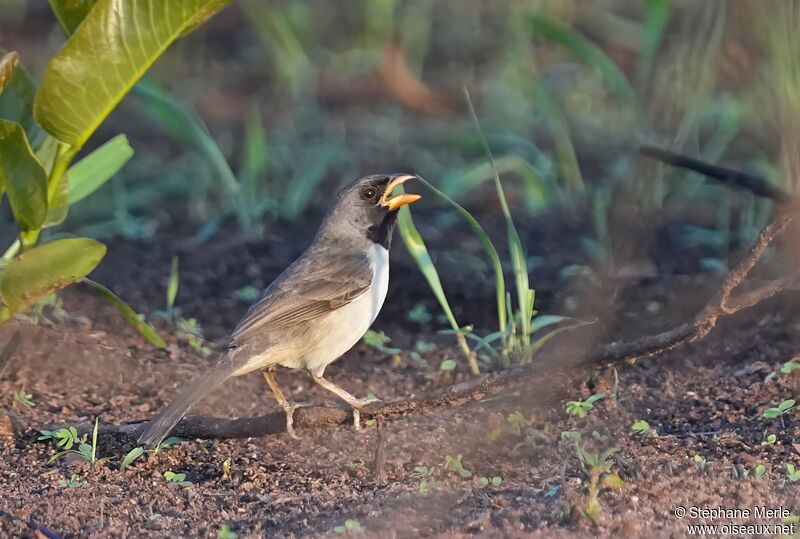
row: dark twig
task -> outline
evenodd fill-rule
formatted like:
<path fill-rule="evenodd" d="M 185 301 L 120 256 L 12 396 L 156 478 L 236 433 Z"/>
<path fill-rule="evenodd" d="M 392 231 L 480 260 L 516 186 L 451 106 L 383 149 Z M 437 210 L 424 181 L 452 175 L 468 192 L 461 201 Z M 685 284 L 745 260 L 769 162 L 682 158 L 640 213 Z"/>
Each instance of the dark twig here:
<path fill-rule="evenodd" d="M 380 484 L 386 483 L 385 459 L 386 461 L 386 433 L 381 419 L 376 420 L 377 437 L 373 472 L 375 481 Z"/>

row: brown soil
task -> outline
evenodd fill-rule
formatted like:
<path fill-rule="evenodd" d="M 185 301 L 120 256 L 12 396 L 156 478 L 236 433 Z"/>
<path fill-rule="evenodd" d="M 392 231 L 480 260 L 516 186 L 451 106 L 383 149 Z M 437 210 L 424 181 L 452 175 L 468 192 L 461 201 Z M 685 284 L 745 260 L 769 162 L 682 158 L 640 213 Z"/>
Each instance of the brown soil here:
<path fill-rule="evenodd" d="M 386 421 L 384 477 L 376 476 L 375 459 L 379 433 L 374 427 L 359 435 L 349 428 L 304 433 L 301 441 L 284 436 L 228 441 L 184 442 L 138 460 L 126 471 L 118 471 L 119 459 L 95 468 L 76 458 L 47 462 L 55 447 L 36 440 L 36 429 L 90 422 L 125 423 L 147 419 L 169 400 L 180 386 L 212 363 L 169 337 L 170 349 L 155 353 L 105 306 L 76 286 L 64 294 L 71 320 L 54 325 L 13 323 L 3 330 L 2 343 L 18 330 L 23 339 L 0 383 L 0 407 L 12 412 L 28 432 L 17 439 L 0 437 L 0 535 L 33 537 L 37 528 L 54 537 L 216 537 L 222 523 L 242 537 L 335 536 L 334 528 L 355 519 L 368 537 L 442 536 L 686 536 L 686 522 L 713 523 L 674 517 L 674 508 L 782 506 L 800 512 L 797 486 L 787 478 L 785 463 L 800 464 L 796 440 L 799 425 L 794 410 L 777 419 L 764 419 L 763 410 L 795 395 L 797 376 L 777 372 L 797 351 L 800 324 L 795 315 L 796 295 L 787 295 L 724 322 L 703 343 L 618 369 L 599 369 L 556 380 L 547 387 L 518 386 L 481 402 Z M 438 370 L 444 357 L 457 357 L 447 336 L 435 334 L 433 326 L 404 322 L 403 313 L 420 299 L 435 308 L 398 251 L 389 305 L 375 326 L 393 336 L 393 345 L 409 350 L 417 339 L 436 342 L 436 350 L 424 354 L 428 365 L 416 364 L 405 351 L 399 360 L 361 344 L 328 370 L 331 379 L 360 396 L 371 392 L 382 398 L 401 397 L 470 377 L 462 362 L 453 373 Z M 210 337 L 220 339 L 248 305 L 234 299 L 233 291 L 245 284 L 265 285 L 299 250 L 276 237 L 260 243 L 192 251 L 182 257 L 182 286 L 179 303 L 185 315 L 199 318 Z M 626 329 L 634 319 L 639 332 L 670 324 L 704 303 L 718 280 L 710 277 L 689 277 L 628 286 L 616 325 Z M 124 244 L 116 246 L 98 274 L 142 310 L 159 309 L 171 249 Z M 561 439 L 561 432 L 580 430 L 582 443 L 593 452 L 618 447 L 613 468 L 625 482 L 622 490 L 603 490 L 596 523 L 580 515 L 587 503 L 586 474 L 581 470 L 573 441 Z M 196 411 L 221 415 L 257 415 L 276 408 L 260 376 L 254 374 L 233 380 L 203 401 Z M 278 376 L 292 401 L 339 404 L 301 373 L 283 373 Z M 566 414 L 565 402 L 600 392 L 617 396 L 599 401 L 585 419 Z M 491 300 L 456 296 L 452 303 L 468 305 L 460 313 L 491 311 Z M 460 455 L 473 478 L 463 478 L 444 466 L 446 457 Z M 644 419 L 660 434 L 657 438 L 633 434 L 631 424 Z M 33 395 L 34 408 L 15 403 L 12 393 L 22 388 Z M 183 486 L 165 481 L 164 471 L 184 472 L 190 484 Z M 515 433 L 506 418 L 519 411 L 528 423 Z M 75 474 L 88 484 L 69 489 L 59 483 Z M 502 477 L 498 486 L 482 486 L 478 477 Z M 140 260 L 134 273 L 114 261 Z M 420 477 L 418 466 L 436 467 L 429 477 Z M 752 477 L 757 464 L 767 467 L 762 479 Z M 760 444 L 771 432 L 778 437 L 775 445 Z M 692 459 L 697 454 L 708 460 L 704 470 Z M 222 464 L 230 458 L 231 472 L 225 478 Z M 781 518 L 749 521 L 780 524 Z M 422 493 L 423 479 L 434 486 Z"/>

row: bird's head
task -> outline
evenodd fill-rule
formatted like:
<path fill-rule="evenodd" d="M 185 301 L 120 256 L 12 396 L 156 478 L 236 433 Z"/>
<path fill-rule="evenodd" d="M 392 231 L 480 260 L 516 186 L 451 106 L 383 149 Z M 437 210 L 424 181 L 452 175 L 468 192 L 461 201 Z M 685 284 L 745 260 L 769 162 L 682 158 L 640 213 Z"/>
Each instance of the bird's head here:
<path fill-rule="evenodd" d="M 393 194 L 394 189 L 417 176 L 403 173 L 403 174 L 388 174 L 369 175 L 362 177 L 341 190 L 328 214 L 323 228 L 328 233 L 350 236 L 354 234 L 389 248 L 398 210 L 403 206 L 421 199 L 420 195 L 403 193 Z"/>

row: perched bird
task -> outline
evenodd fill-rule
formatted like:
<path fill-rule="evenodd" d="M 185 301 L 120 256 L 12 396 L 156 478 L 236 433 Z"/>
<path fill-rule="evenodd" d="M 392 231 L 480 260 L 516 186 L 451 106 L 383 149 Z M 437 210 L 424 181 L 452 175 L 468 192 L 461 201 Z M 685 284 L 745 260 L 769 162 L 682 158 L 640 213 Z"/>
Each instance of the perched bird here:
<path fill-rule="evenodd" d="M 340 397 L 352 407 L 355 427 L 360 430 L 360 409 L 373 399 L 359 399 L 323 377 L 325 368 L 358 342 L 378 315 L 387 293 L 389 274 L 389 249 L 399 208 L 420 199 L 419 195 L 402 193 L 392 196 L 393 189 L 416 176 L 406 174 L 364 176 L 339 192 L 312 242 L 305 252 L 275 279 L 236 327 L 228 340 L 225 351 L 214 368 L 185 390 L 158 416 L 152 420 L 138 440 L 149 447 L 157 446 L 184 416 L 189 408 L 230 377 L 242 375 L 260 369 L 269 387 L 286 416 L 286 429 L 291 436 L 297 437 L 293 428 L 293 412 L 299 406 L 288 402 L 275 380 L 275 371 L 278 366 L 306 370 L 316 383 Z"/>

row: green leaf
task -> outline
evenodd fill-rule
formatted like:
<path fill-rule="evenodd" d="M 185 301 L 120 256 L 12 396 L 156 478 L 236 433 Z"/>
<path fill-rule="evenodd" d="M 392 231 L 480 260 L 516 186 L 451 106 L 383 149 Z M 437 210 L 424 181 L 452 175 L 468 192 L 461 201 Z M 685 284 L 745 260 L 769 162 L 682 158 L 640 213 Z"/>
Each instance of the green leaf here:
<path fill-rule="evenodd" d="M 7 307 L 13 312 L 18 312 L 33 304 L 41 297 L 82 279 L 96 267 L 106 253 L 106 247 L 101 242 L 86 238 L 67 238 L 53 241 L 33 248 L 19 255 L 8 263 L 0 279 L 0 292 Z"/>
<path fill-rule="evenodd" d="M 120 465 L 120 470 L 124 470 L 135 460 L 144 453 L 144 449 L 141 447 L 136 447 L 129 452 L 124 458 Z"/>
<path fill-rule="evenodd" d="M 145 321 L 129 306 L 120 298 L 109 289 L 103 285 L 89 279 L 85 279 L 82 281 L 97 290 L 103 299 L 110 303 L 126 321 L 148 341 L 154 346 L 158 348 L 163 348 L 167 345 L 151 325 Z"/>
<path fill-rule="evenodd" d="M 56 16 L 60 25 L 68 36 L 73 33 L 92 8 L 97 2 L 97 0 L 48 0 L 51 8 Z"/>
<path fill-rule="evenodd" d="M 34 114 L 40 125 L 57 138 L 75 148 L 80 148 L 125 95 L 173 41 L 186 31 L 198 25 L 227 4 L 230 0 L 171 0 L 167 2 L 155 0 L 99 0 L 67 42 L 52 59 L 46 69 L 34 105 Z"/>
<path fill-rule="evenodd" d="M 453 330 L 458 331 L 460 327 L 455 318 L 444 291 L 437 271 L 428 251 L 425 243 L 415 225 L 408 207 L 404 206 L 399 211 L 397 220 L 398 228 L 405 246 L 418 266 L 443 310 Z"/>
<path fill-rule="evenodd" d="M 167 291 L 166 306 L 168 311 L 172 312 L 179 288 L 179 260 L 177 256 L 173 256 L 171 264 L 170 277 L 168 284 Z"/>
<path fill-rule="evenodd" d="M 0 179 L 8 194 L 15 220 L 22 231 L 31 231 L 40 228 L 45 218 L 47 210 L 47 180 L 45 171 L 33 152 L 23 128 L 19 123 L 7 120 L 0 120 Z"/>
<path fill-rule="evenodd" d="M 13 75 L 19 62 L 19 54 L 15 51 L 11 51 L 0 57 L 0 95 L 6 87 L 10 85 Z"/>
<path fill-rule="evenodd" d="M 636 106 L 637 96 L 624 74 L 615 63 L 606 56 L 603 51 L 582 35 L 571 28 L 559 22 L 540 16 L 533 16 L 528 20 L 534 33 L 539 34 L 549 41 L 560 45 L 572 52 L 578 59 L 588 66 L 595 69 L 599 72 L 609 89 L 616 94 L 625 103 L 632 106 Z"/>
<path fill-rule="evenodd" d="M 440 366 L 440 370 L 446 372 L 455 370 L 456 366 L 456 362 L 454 360 L 450 359 L 446 359 L 441 362 Z"/>
<path fill-rule="evenodd" d="M 68 196 L 69 204 L 73 204 L 82 200 L 93 193 L 118 172 L 134 154 L 133 150 L 124 134 L 120 134 L 108 141 L 74 165 L 70 167 L 67 173 L 69 184 Z"/>
<path fill-rule="evenodd" d="M 18 63 L 11 73 L 10 79 L 0 84 L 0 118 L 13 121 L 22 125 L 33 147 L 37 147 L 44 134 L 33 119 L 33 106 L 36 90 L 23 65 Z M 0 48 L 0 55 L 5 52 Z"/>
<path fill-rule="evenodd" d="M 624 486 L 624 481 L 616 474 L 610 474 L 605 476 L 602 483 L 605 488 L 614 489 L 622 489 Z"/>

